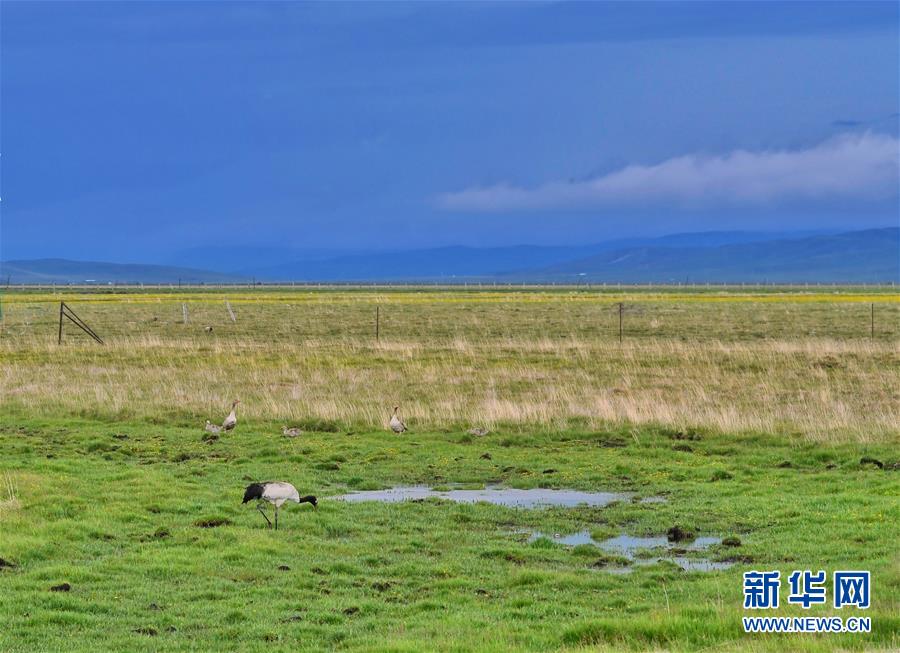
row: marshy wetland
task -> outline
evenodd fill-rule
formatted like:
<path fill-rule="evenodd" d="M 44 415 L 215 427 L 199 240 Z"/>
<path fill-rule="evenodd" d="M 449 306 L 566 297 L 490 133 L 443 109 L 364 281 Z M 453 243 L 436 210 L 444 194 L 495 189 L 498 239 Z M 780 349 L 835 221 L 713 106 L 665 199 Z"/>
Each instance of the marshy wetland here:
<path fill-rule="evenodd" d="M 894 650 L 900 646 L 900 479 L 900 299 L 892 289 L 664 291 L 659 289 L 373 290 L 299 289 L 294 290 L 9 292 L 3 296 L 0 447 L 0 650 L 345 650 L 349 651 L 784 650 L 787 636 L 743 634 L 741 574 L 752 569 L 871 569 L 873 578 L 872 634 L 790 636 L 791 651 Z M 279 479 L 319 498 L 318 508 L 288 504 L 274 533 L 240 498 L 248 482 Z M 105 339 L 101 346 L 67 325 L 62 346 L 56 343 L 59 300 L 64 300 Z M 236 430 L 205 438 L 204 420 L 221 421 L 234 398 L 241 399 Z M 385 427 L 396 403 L 410 431 L 396 436 Z M 618 340 L 617 303 L 625 303 L 623 341 Z M 295 438 L 281 435 L 285 425 L 302 430 Z M 772 614 L 801 614 L 786 604 Z M 839 614 L 821 606 L 815 616 Z"/>

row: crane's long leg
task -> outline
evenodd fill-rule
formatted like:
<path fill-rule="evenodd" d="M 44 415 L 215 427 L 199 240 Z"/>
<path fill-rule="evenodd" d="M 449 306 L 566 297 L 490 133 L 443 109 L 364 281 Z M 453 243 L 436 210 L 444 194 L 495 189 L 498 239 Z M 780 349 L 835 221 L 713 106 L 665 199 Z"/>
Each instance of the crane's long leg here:
<path fill-rule="evenodd" d="M 276 531 L 278 528 L 278 507 L 276 503 L 274 511 L 275 523 L 274 527 Z"/>
<path fill-rule="evenodd" d="M 257 508 L 261 515 L 263 516 L 267 523 L 270 528 L 272 527 L 272 523 L 267 516 L 264 511 L 263 507 L 261 503 L 257 503 Z"/>

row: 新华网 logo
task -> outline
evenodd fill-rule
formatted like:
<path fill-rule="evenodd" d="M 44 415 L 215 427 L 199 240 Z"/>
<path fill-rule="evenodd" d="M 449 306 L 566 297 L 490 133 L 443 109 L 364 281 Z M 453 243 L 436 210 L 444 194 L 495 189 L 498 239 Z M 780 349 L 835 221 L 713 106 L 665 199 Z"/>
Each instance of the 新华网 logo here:
<path fill-rule="evenodd" d="M 865 617 L 755 617 L 743 617 L 744 632 L 871 632 L 871 620 Z M 833 573 L 831 586 L 832 606 L 836 609 L 847 608 L 868 609 L 871 603 L 871 583 L 869 571 L 853 570 L 840 570 Z M 781 585 L 781 571 L 757 571 L 743 573 L 743 607 L 747 610 L 764 610 L 777 609 L 779 605 Z M 794 570 L 787 578 L 789 589 L 787 603 L 808 610 L 813 606 L 827 604 L 828 594 L 827 572 L 820 570 Z"/>

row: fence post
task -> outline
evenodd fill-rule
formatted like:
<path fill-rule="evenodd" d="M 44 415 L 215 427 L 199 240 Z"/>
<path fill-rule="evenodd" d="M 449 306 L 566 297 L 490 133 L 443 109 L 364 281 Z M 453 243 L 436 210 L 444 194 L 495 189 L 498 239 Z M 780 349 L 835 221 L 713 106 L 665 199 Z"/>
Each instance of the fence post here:
<path fill-rule="evenodd" d="M 874 339 L 875 337 L 875 306 L 873 302 L 871 305 L 871 338 Z"/>
<path fill-rule="evenodd" d="M 623 314 L 624 306 L 623 302 L 619 302 L 618 306 L 619 324 L 619 341 L 621 345 L 623 338 Z"/>
<path fill-rule="evenodd" d="M 183 315 L 183 324 L 188 324 L 189 319 L 188 314 L 188 309 L 186 303 L 182 303 Z"/>
<path fill-rule="evenodd" d="M 236 319 L 233 311 L 229 301 L 225 299 L 225 304 L 229 315 L 232 322 L 235 323 Z"/>
<path fill-rule="evenodd" d="M 380 308 L 377 304 L 376 307 L 376 342 L 380 341 Z"/>
<path fill-rule="evenodd" d="M 59 317 L 58 340 L 58 344 L 61 345 L 63 328 L 64 306 L 66 305 L 61 300 L 60 304 Z"/>

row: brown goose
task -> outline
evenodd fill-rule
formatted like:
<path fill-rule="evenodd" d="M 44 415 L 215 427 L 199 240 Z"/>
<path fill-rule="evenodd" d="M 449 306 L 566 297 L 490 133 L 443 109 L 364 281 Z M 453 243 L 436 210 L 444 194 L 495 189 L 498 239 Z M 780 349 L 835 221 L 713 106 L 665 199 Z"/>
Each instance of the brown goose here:
<path fill-rule="evenodd" d="M 407 431 L 407 427 L 403 421 L 402 422 L 398 415 L 399 406 L 394 406 L 393 413 L 391 417 L 389 422 L 391 430 L 396 433 L 402 433 Z"/>
<path fill-rule="evenodd" d="M 236 406 L 241 402 L 238 400 L 234 400 L 232 404 L 231 411 L 224 421 L 222 425 L 222 429 L 227 432 L 233 430 L 237 424 L 236 411 Z"/>

